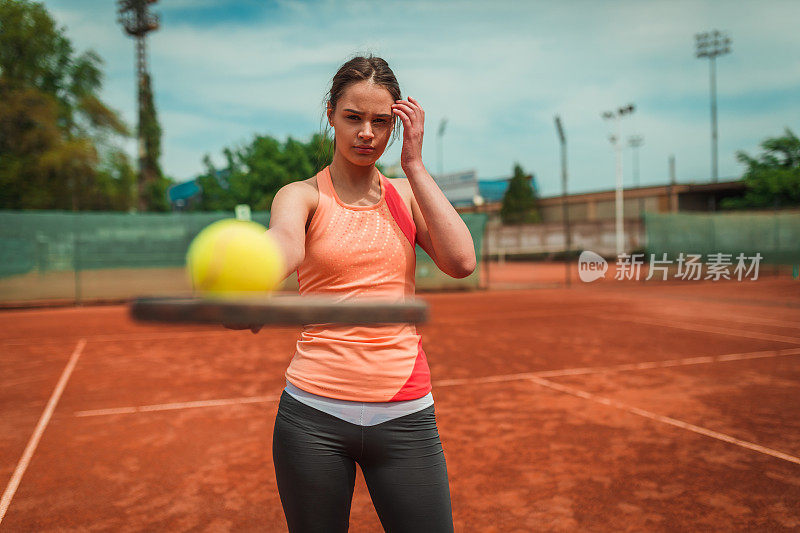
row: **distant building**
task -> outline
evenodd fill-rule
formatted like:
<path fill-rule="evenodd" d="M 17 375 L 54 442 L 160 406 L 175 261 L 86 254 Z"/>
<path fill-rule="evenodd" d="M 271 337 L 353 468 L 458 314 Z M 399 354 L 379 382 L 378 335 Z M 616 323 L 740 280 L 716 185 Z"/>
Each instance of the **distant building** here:
<path fill-rule="evenodd" d="M 432 176 L 437 184 L 454 207 L 475 205 L 476 198 L 479 193 L 479 186 L 476 170 L 465 171 Z"/>
<path fill-rule="evenodd" d="M 432 174 L 432 176 L 439 187 L 454 207 L 467 207 L 474 206 L 476 199 L 479 194 L 479 185 L 476 170 L 466 170 L 463 171 L 439 175 Z M 389 178 L 406 177 L 399 162 L 385 168 L 384 173 Z"/>
<path fill-rule="evenodd" d="M 714 183 L 662 185 L 623 189 L 623 208 L 624 218 L 640 218 L 645 211 L 656 212 L 697 211 L 717 211 L 721 199 L 742 196 L 745 191 L 745 183 L 741 180 Z M 566 199 L 570 221 L 577 222 L 614 219 L 616 211 L 615 189 L 567 195 Z M 479 181 L 480 193 L 485 202 L 483 206 L 455 206 L 458 212 L 482 212 L 495 213 L 500 211 L 503 196 L 508 186 L 510 180 Z M 538 199 L 543 222 L 557 222 L 563 219 L 563 197 L 558 195 Z"/>
<path fill-rule="evenodd" d="M 644 212 L 717 211 L 721 200 L 731 197 L 742 197 L 747 185 L 741 180 L 710 183 L 684 183 L 628 188 L 623 190 L 623 205 L 624 219 L 640 219 Z M 499 213 L 503 198 L 512 178 L 478 180 L 476 170 L 466 170 L 433 177 L 447 198 L 459 213 L 482 212 L 493 214 Z M 571 194 L 566 197 L 570 221 L 579 222 L 610 220 L 616 218 L 615 189 L 600 191 Z M 184 210 L 200 200 L 201 190 L 195 179 L 169 187 L 168 196 L 174 210 Z M 560 222 L 563 217 L 563 199 L 561 195 L 538 198 L 543 223 Z M 405 177 L 399 162 L 385 168 L 384 173 L 387 177 Z M 223 188 L 228 188 L 229 171 L 222 169 L 217 172 L 217 180 Z M 531 186 L 537 196 L 540 192 L 534 176 L 531 180 Z"/>

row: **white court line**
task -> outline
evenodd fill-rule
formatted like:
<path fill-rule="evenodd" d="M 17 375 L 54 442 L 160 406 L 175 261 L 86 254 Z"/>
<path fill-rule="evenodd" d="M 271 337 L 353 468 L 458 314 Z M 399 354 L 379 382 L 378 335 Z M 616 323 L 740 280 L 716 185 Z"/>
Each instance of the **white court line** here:
<path fill-rule="evenodd" d="M 717 320 L 747 324 L 752 324 L 772 326 L 793 329 L 800 329 L 800 322 L 789 322 L 781 320 L 767 318 L 747 317 L 741 317 L 737 315 L 725 314 L 727 315 L 714 314 L 713 318 Z M 653 318 L 661 318 L 669 320 L 674 318 L 695 319 L 709 318 L 708 315 L 691 316 L 681 315 L 660 313 L 659 316 Z"/>
<path fill-rule="evenodd" d="M 80 337 L 94 343 L 100 342 L 137 341 L 181 339 L 208 336 L 229 335 L 234 330 L 220 329 L 219 331 L 211 330 L 164 332 L 116 334 L 84 335 Z M 72 340 L 78 337 L 77 335 L 69 336 L 30 338 L 14 338 L 2 340 L 2 344 L 9 346 L 20 346 L 37 344 L 60 343 Z M 573 314 L 567 313 L 521 312 L 491 315 L 490 319 L 547 318 Z M 463 322 L 484 322 L 487 317 L 464 317 L 463 319 L 439 320 L 433 320 L 419 327 L 435 327 L 441 325 L 457 325 Z M 294 326 L 280 325 L 269 327 L 273 329 L 286 330 L 294 330 L 302 326 Z"/>
<path fill-rule="evenodd" d="M 52 415 L 61 395 L 82 352 L 87 342 L 86 339 L 80 339 L 71 356 L 42 414 L 32 435 L 0 500 L 0 523 L 1 523 L 15 493 Z"/>
<path fill-rule="evenodd" d="M 615 400 L 595 395 L 591 393 L 562 385 L 540 378 L 529 378 L 534 382 L 540 385 L 569 394 L 610 406 L 654 420 L 668 424 L 700 434 L 762 453 L 800 465 L 800 458 L 750 442 L 741 440 L 731 436 L 668 417 L 630 406 Z"/>
<path fill-rule="evenodd" d="M 525 318 L 528 319 L 541 319 L 556 318 L 564 316 L 572 316 L 576 313 L 572 311 L 551 312 L 533 311 L 522 311 L 518 312 L 496 313 L 486 316 L 467 316 L 456 318 L 443 319 L 437 320 L 435 318 L 427 323 L 421 325 L 420 327 L 427 327 L 443 325 L 459 325 L 463 323 L 480 322 Z"/>
<path fill-rule="evenodd" d="M 669 295 L 663 294 L 657 295 L 644 293 L 637 296 L 608 292 L 603 294 L 595 290 L 591 289 L 587 292 L 593 292 L 596 297 L 606 301 L 610 300 L 625 301 L 636 301 L 640 302 L 645 301 L 652 304 L 662 300 L 670 302 L 680 301 L 697 302 L 701 304 L 713 304 L 730 305 L 744 307 L 749 311 L 756 307 L 769 307 L 773 309 L 776 307 L 783 307 L 796 308 L 800 307 L 799 303 L 792 301 L 758 300 L 727 297 L 713 297 L 693 296 L 690 294 L 675 294 Z"/>
<path fill-rule="evenodd" d="M 279 400 L 280 395 L 271 395 L 268 396 L 243 397 L 239 398 L 193 401 L 128 407 L 101 409 L 80 411 L 73 413 L 78 417 L 98 416 L 118 414 L 127 414 L 143 412 L 163 411 L 203 407 L 208 407 L 266 402 Z"/>
<path fill-rule="evenodd" d="M 591 367 L 491 376 L 476 378 L 471 378 L 440 380 L 433 383 L 436 387 L 469 384 L 474 384 L 523 380 L 541 377 L 551 377 L 645 369 L 710 363 L 795 355 L 800 355 L 800 348 L 773 350 L 745 353 L 726 354 L 715 356 L 707 356 L 630 364 L 624 364 L 602 367 Z M 184 409 L 191 408 L 276 401 L 280 398 L 280 394 L 268 396 L 243 397 L 239 398 L 182 402 L 163 404 L 79 411 L 74 413 L 75 416 L 82 417 Z"/>
<path fill-rule="evenodd" d="M 629 363 L 600 367 L 588 367 L 499 375 L 474 378 L 461 378 L 440 380 L 433 383 L 437 386 L 448 386 L 470 384 L 513 381 L 534 378 L 552 377 L 613 372 L 631 370 L 639 370 L 711 363 L 796 355 L 800 355 L 800 348 L 789 348 L 789 349 L 727 354 L 659 361 L 655 361 L 636 363 Z"/>
<path fill-rule="evenodd" d="M 92 342 L 106 342 L 129 341 L 170 339 L 175 338 L 193 338 L 197 336 L 210 335 L 208 336 L 228 334 L 232 330 L 211 331 L 213 330 L 200 330 L 196 331 L 173 332 L 157 333 L 140 333 L 85 336 L 80 337 Z M 20 338 L 3 340 L 3 344 L 17 346 L 35 344 L 61 343 L 67 340 L 71 340 L 77 337 L 77 335 L 68 337 L 63 336 L 59 337 L 52 337 L 33 339 Z"/>
<path fill-rule="evenodd" d="M 793 337 L 754 332 L 749 332 L 737 329 L 733 329 L 713 326 L 704 326 L 675 322 L 667 322 L 656 320 L 649 320 L 644 318 L 621 315 L 607 316 L 599 315 L 595 316 L 582 313 L 583 316 L 607 320 L 617 321 L 617 320 L 683 329 L 692 331 L 696 331 L 742 337 L 763 340 L 767 340 L 795 344 L 800 344 L 800 337 Z"/>

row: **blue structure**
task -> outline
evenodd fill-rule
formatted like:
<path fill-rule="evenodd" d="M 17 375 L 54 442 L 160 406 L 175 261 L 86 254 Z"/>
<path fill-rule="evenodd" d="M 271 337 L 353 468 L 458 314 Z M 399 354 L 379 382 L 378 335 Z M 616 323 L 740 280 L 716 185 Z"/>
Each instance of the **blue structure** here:
<path fill-rule="evenodd" d="M 509 180 L 505 179 L 499 180 L 479 180 L 479 194 L 483 197 L 485 202 L 489 203 L 494 202 L 500 202 L 509 186 Z"/>
<path fill-rule="evenodd" d="M 202 187 L 197 182 L 197 178 L 174 185 L 168 189 L 167 193 L 168 199 L 172 205 L 174 210 L 182 210 L 196 202 L 200 201 L 202 191 Z M 230 169 L 215 170 L 215 176 L 216 180 L 223 189 L 229 189 L 229 185 Z"/>
<path fill-rule="evenodd" d="M 179 210 L 189 205 L 192 201 L 200 198 L 201 193 L 201 189 L 194 179 L 169 187 L 167 193 L 168 198 L 174 209 Z"/>
<path fill-rule="evenodd" d="M 170 202 L 174 203 L 178 200 L 187 200 L 193 196 L 201 192 L 199 185 L 193 180 L 192 180 L 171 186 L 168 190 L 168 197 Z"/>
<path fill-rule="evenodd" d="M 479 193 L 483 198 L 486 203 L 497 203 L 501 202 L 509 185 L 511 178 L 502 178 L 504 179 L 490 180 L 478 180 L 479 189 Z M 531 180 L 531 186 L 535 194 L 538 196 L 538 185 L 534 176 Z"/>

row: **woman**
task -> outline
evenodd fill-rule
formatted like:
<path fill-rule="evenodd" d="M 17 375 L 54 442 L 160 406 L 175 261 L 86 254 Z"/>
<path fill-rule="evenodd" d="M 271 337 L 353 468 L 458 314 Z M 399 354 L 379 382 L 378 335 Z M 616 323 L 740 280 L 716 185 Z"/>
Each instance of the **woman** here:
<path fill-rule="evenodd" d="M 273 457 L 278 489 L 290 532 L 347 532 L 355 477 L 355 463 L 359 463 L 379 518 L 387 532 L 436 532 L 453 530 L 450 496 L 445 459 L 436 424 L 429 370 L 419 336 L 411 323 L 358 327 L 319 324 L 305 326 L 286 374 L 286 388 L 281 396 L 273 433 Z M 476 267 L 473 241 L 467 228 L 424 167 L 421 156 L 425 113 L 416 98 L 403 99 L 393 72 L 381 57 L 354 57 L 339 68 L 327 98 L 327 120 L 335 132 L 333 162 L 312 178 L 285 185 L 273 199 L 269 230 L 286 256 L 287 276 L 297 268 L 300 294 L 327 294 L 343 299 L 375 297 L 400 301 L 414 297 L 415 242 L 427 252 L 442 271 L 456 278 L 468 276 Z M 403 125 L 401 164 L 407 178 L 388 180 L 374 166 L 385 149 L 399 118 Z"/>

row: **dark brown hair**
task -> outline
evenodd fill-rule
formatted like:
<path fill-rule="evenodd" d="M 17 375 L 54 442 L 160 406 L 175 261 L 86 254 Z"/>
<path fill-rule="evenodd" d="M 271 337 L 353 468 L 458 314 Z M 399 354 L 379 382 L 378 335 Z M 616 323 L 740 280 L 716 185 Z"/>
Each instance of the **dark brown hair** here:
<path fill-rule="evenodd" d="M 386 88 L 391 95 L 394 101 L 402 99 L 400 87 L 393 72 L 384 59 L 371 55 L 365 56 L 357 56 L 350 59 L 342 65 L 332 79 L 331 87 L 324 99 L 323 119 L 326 125 L 320 147 L 323 151 L 326 144 L 331 145 L 330 159 L 325 156 L 325 160 L 330 161 L 335 151 L 335 138 L 327 143 L 330 126 L 327 119 L 327 108 L 329 104 L 335 113 L 337 103 L 348 86 L 361 81 L 368 81 Z M 387 147 L 391 145 L 399 134 L 399 120 L 393 115 L 393 129 L 391 142 Z"/>

